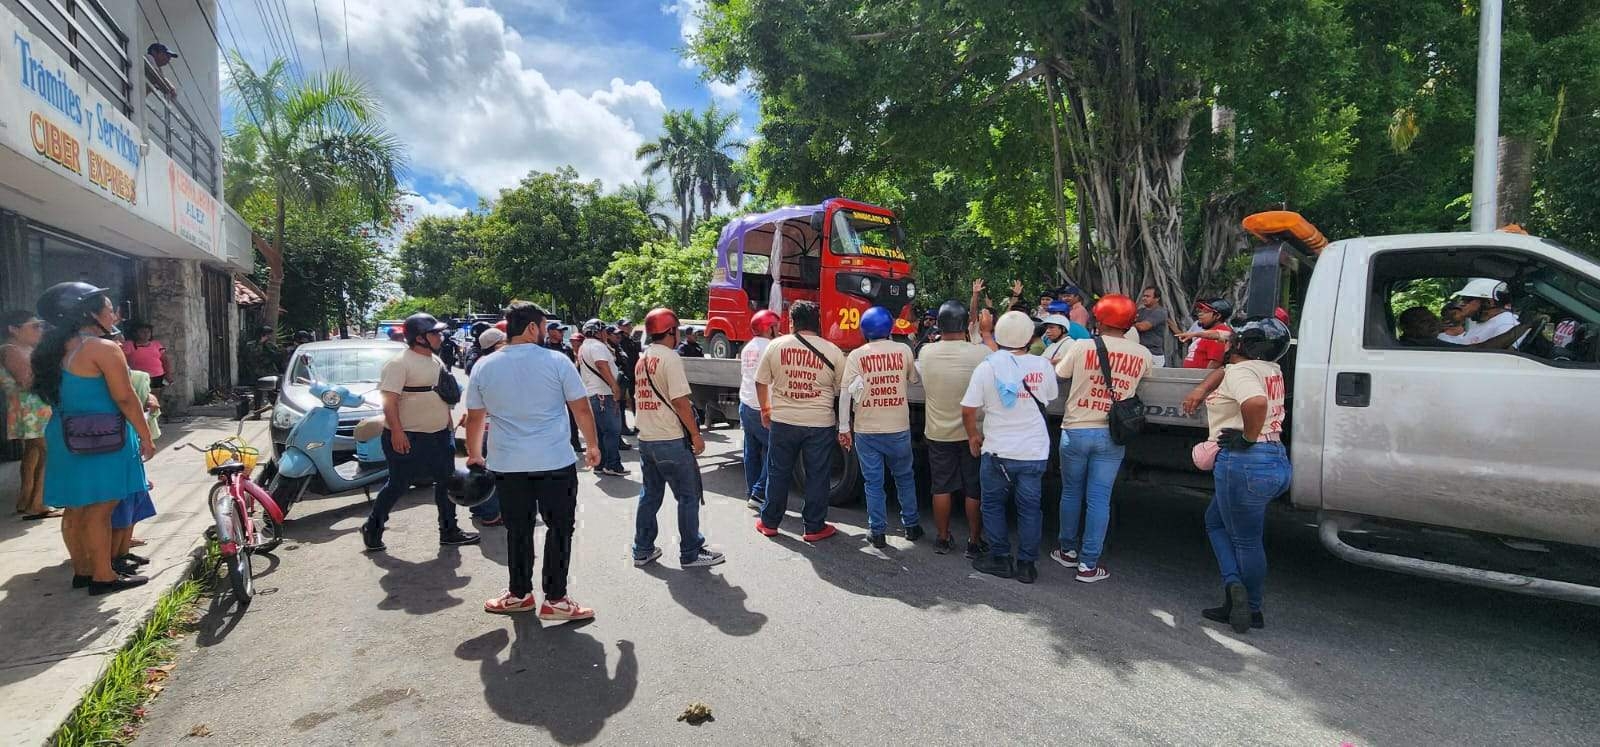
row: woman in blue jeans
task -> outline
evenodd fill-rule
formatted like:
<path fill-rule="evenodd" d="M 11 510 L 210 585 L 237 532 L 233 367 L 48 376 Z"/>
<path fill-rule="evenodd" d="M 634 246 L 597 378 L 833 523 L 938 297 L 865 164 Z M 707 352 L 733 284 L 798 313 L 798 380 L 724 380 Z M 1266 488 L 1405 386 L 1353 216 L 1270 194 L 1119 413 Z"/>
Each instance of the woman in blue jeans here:
<path fill-rule="evenodd" d="M 1204 618 L 1230 624 L 1237 633 L 1264 627 L 1263 589 L 1267 566 L 1263 543 L 1266 507 L 1289 488 L 1291 473 L 1287 453 L 1281 439 L 1285 408 L 1285 381 L 1277 361 L 1289 350 L 1290 331 L 1278 319 L 1254 319 L 1234 332 L 1222 381 L 1206 401 L 1210 431 L 1220 447 L 1214 466 L 1215 495 L 1205 514 L 1205 525 L 1218 565 L 1225 592 L 1223 606 L 1202 610 Z"/>

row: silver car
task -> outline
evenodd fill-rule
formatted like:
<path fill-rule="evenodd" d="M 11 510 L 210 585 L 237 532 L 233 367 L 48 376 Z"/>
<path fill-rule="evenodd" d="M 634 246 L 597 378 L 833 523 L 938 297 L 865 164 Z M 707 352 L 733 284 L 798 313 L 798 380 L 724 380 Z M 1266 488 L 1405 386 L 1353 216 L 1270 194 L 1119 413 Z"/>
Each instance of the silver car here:
<path fill-rule="evenodd" d="M 308 392 L 312 381 L 342 386 L 363 399 L 363 406 L 341 409 L 333 447 L 337 463 L 354 452 L 353 430 L 357 422 L 382 413 L 381 395 L 377 388 L 383 366 L 406 350 L 405 345 L 396 341 L 368 339 L 338 339 L 302 344 L 296 348 L 280 381 L 278 400 L 272 411 L 270 430 L 274 455 L 280 454 L 290 431 L 311 409 L 323 405 Z"/>

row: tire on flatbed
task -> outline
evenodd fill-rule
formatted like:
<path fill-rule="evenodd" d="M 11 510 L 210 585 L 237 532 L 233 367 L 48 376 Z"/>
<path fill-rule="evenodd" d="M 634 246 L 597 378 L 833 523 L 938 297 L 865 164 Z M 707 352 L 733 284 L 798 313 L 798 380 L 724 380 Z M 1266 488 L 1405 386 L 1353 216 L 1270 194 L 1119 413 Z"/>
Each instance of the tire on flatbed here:
<path fill-rule="evenodd" d="M 854 454 L 847 452 L 835 445 L 829 482 L 828 498 L 830 506 L 847 506 L 857 504 L 861 499 L 862 484 L 859 463 Z M 803 489 L 807 476 L 803 462 L 797 461 L 794 474 L 794 487 L 792 491 L 803 494 Z"/>

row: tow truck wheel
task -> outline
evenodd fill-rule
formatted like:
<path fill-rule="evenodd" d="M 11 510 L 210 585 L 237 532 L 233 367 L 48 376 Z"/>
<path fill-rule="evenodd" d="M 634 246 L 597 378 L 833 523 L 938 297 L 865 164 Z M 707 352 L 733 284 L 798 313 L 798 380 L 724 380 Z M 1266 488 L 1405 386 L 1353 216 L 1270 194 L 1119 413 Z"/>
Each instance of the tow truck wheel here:
<path fill-rule="evenodd" d="M 723 332 L 716 332 L 711 336 L 709 352 L 711 358 L 732 359 L 737 355 L 737 345 L 730 340 Z"/>
<path fill-rule="evenodd" d="M 861 495 L 861 478 L 858 460 L 853 453 L 844 451 L 835 445 L 828 485 L 828 498 L 830 506 L 848 506 L 859 502 Z M 803 488 L 808 478 L 802 461 L 797 460 L 795 468 L 793 492 L 803 493 Z"/>

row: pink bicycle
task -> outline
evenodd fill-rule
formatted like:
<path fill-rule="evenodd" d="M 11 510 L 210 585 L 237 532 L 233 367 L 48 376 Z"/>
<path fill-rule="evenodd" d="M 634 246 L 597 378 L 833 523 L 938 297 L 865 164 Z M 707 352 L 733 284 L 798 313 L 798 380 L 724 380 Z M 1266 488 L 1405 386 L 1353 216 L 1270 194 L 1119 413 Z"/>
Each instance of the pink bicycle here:
<path fill-rule="evenodd" d="M 252 556 L 257 553 L 269 554 L 282 543 L 281 527 L 285 516 L 268 492 L 249 479 L 260 452 L 235 437 L 215 442 L 203 448 L 188 446 L 205 453 L 207 471 L 219 480 L 209 492 L 207 501 L 215 522 L 213 531 L 226 567 L 235 602 L 241 611 L 248 606 L 254 595 Z M 262 508 L 261 521 L 256 521 L 256 504 Z"/>

